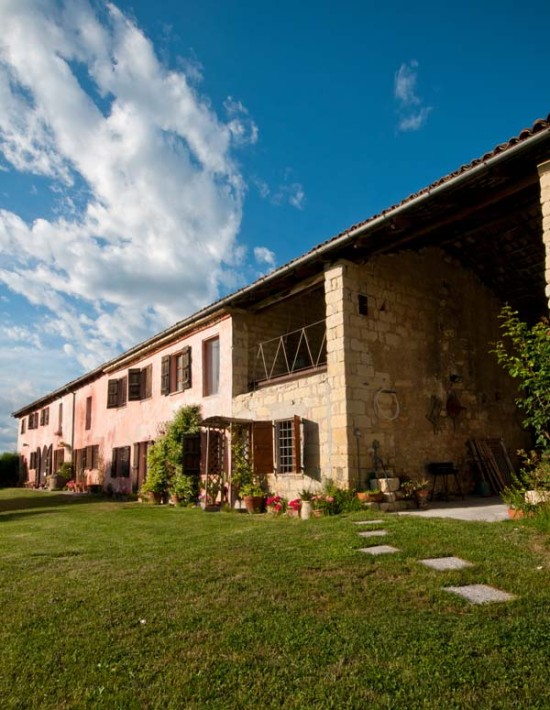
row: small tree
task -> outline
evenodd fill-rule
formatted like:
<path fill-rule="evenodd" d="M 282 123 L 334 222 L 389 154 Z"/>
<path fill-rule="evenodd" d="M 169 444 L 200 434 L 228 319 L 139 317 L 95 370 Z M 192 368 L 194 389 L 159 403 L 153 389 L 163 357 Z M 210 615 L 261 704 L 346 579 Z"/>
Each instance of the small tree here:
<path fill-rule="evenodd" d="M 499 316 L 504 339 L 497 343 L 494 351 L 500 364 L 517 380 L 522 396 L 516 400 L 517 405 L 525 413 L 524 426 L 531 428 L 534 432 L 536 444 L 543 450 L 550 449 L 550 326 L 546 318 L 531 326 L 520 320 L 518 313 L 506 305 Z"/>
<path fill-rule="evenodd" d="M 181 408 L 174 416 L 173 420 L 165 425 L 164 434 L 149 448 L 148 457 L 148 469 L 147 478 L 142 487 L 142 492 L 165 493 L 170 489 L 172 481 L 178 480 L 181 484 L 181 478 L 184 474 L 183 465 L 183 435 L 199 433 L 201 420 L 200 407 L 196 405 L 189 405 Z"/>

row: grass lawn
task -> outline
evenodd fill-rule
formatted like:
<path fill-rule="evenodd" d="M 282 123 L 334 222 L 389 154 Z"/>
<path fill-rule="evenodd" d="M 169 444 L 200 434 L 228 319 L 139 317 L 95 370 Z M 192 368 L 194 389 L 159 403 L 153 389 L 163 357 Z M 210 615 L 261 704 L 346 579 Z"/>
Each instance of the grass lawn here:
<path fill-rule="evenodd" d="M 361 514 L 303 521 L 150 506 L 23 490 L 0 490 L 0 708 L 370 708 L 550 708 L 550 614 L 550 548 L 548 535 L 528 522 L 480 523 L 382 515 L 389 537 L 363 541 L 352 521 L 369 517 Z M 516 601 L 475 606 L 443 590 L 442 586 L 487 583 L 518 596 Z M 419 558 L 456 555 L 474 563 L 472 568 L 438 573 L 417 563 Z M 361 546 L 389 543 L 403 550 L 395 555 L 374 558 L 356 551 Z"/>

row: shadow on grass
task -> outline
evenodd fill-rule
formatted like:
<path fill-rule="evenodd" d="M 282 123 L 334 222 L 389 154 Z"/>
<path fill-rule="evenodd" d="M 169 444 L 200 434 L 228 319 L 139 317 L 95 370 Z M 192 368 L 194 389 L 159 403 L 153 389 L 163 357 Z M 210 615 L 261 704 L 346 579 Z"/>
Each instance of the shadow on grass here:
<path fill-rule="evenodd" d="M 0 514 L 7 512 L 40 510 L 42 512 L 48 512 L 48 509 L 84 504 L 99 503 L 106 502 L 110 500 L 100 495 L 80 494 L 47 493 L 36 491 L 30 491 L 22 495 L 17 493 L 17 488 L 10 491 L 2 491 L 3 495 L 0 496 Z M 7 497 L 4 493 L 8 493 Z"/>

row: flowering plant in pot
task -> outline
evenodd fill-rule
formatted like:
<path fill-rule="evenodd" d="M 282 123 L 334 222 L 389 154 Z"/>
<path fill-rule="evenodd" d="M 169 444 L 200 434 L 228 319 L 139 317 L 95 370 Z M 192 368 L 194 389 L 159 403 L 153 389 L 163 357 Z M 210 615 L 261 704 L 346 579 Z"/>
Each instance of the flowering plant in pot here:
<path fill-rule="evenodd" d="M 287 501 L 282 497 L 278 495 L 269 496 L 266 501 L 266 506 L 267 512 L 273 515 L 281 515 L 285 512 L 287 505 Z"/>
<path fill-rule="evenodd" d="M 299 517 L 301 505 L 301 500 L 298 498 L 292 500 L 288 502 L 286 515 L 289 517 Z"/>

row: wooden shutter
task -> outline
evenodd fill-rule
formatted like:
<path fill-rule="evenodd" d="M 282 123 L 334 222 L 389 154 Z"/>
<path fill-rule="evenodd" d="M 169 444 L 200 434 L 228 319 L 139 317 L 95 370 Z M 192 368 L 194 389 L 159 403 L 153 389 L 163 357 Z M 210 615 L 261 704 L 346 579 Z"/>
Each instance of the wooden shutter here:
<path fill-rule="evenodd" d="M 45 421 L 45 410 L 41 410 L 40 413 L 40 426 L 43 426 Z"/>
<path fill-rule="evenodd" d="M 118 405 L 121 406 L 125 405 L 127 400 L 127 396 L 128 378 L 124 377 L 119 379 L 119 383 L 118 392 L 119 398 Z"/>
<path fill-rule="evenodd" d="M 108 395 L 107 408 L 116 408 L 118 405 L 118 400 L 119 380 L 114 379 L 108 381 Z"/>
<path fill-rule="evenodd" d="M 192 383 L 191 378 L 191 348 L 189 346 L 183 349 L 182 353 L 183 365 L 182 363 L 183 371 L 183 389 L 187 389 L 191 387 Z"/>
<path fill-rule="evenodd" d="M 85 450 L 84 468 L 90 469 L 94 468 L 93 463 L 93 446 L 88 446 Z"/>
<path fill-rule="evenodd" d="M 46 425 L 46 427 L 49 423 L 49 407 L 46 407 L 44 411 L 44 425 Z"/>
<path fill-rule="evenodd" d="M 150 364 L 141 370 L 141 398 L 144 399 L 152 397 L 152 364 Z"/>
<path fill-rule="evenodd" d="M 112 479 L 113 478 L 117 477 L 118 473 L 118 449 L 113 447 L 112 452 L 111 471 L 110 475 Z"/>
<path fill-rule="evenodd" d="M 252 448 L 253 468 L 255 475 L 265 475 L 274 471 L 273 458 L 273 425 L 271 421 L 253 422 L 252 433 Z"/>
<path fill-rule="evenodd" d="M 161 364 L 161 395 L 168 395 L 170 392 L 170 364 L 171 356 L 167 355 L 162 357 Z"/>
<path fill-rule="evenodd" d="M 301 434 L 301 418 L 295 415 L 293 418 L 293 444 L 292 457 L 293 471 L 297 473 L 301 472 L 302 468 Z"/>
<path fill-rule="evenodd" d="M 45 456 L 44 471 L 45 475 L 51 475 L 52 471 L 53 446 L 51 445 L 48 447 L 44 447 L 45 452 Z"/>
<path fill-rule="evenodd" d="M 119 447 L 119 475 L 122 477 L 130 477 L 130 445 L 125 447 Z"/>
<path fill-rule="evenodd" d="M 134 401 L 142 399 L 142 370 L 139 368 L 132 368 L 128 370 L 128 401 Z"/>
<path fill-rule="evenodd" d="M 85 425 L 85 429 L 87 430 L 91 429 L 92 413 L 92 398 L 91 396 L 86 398 L 86 404 Z"/>

